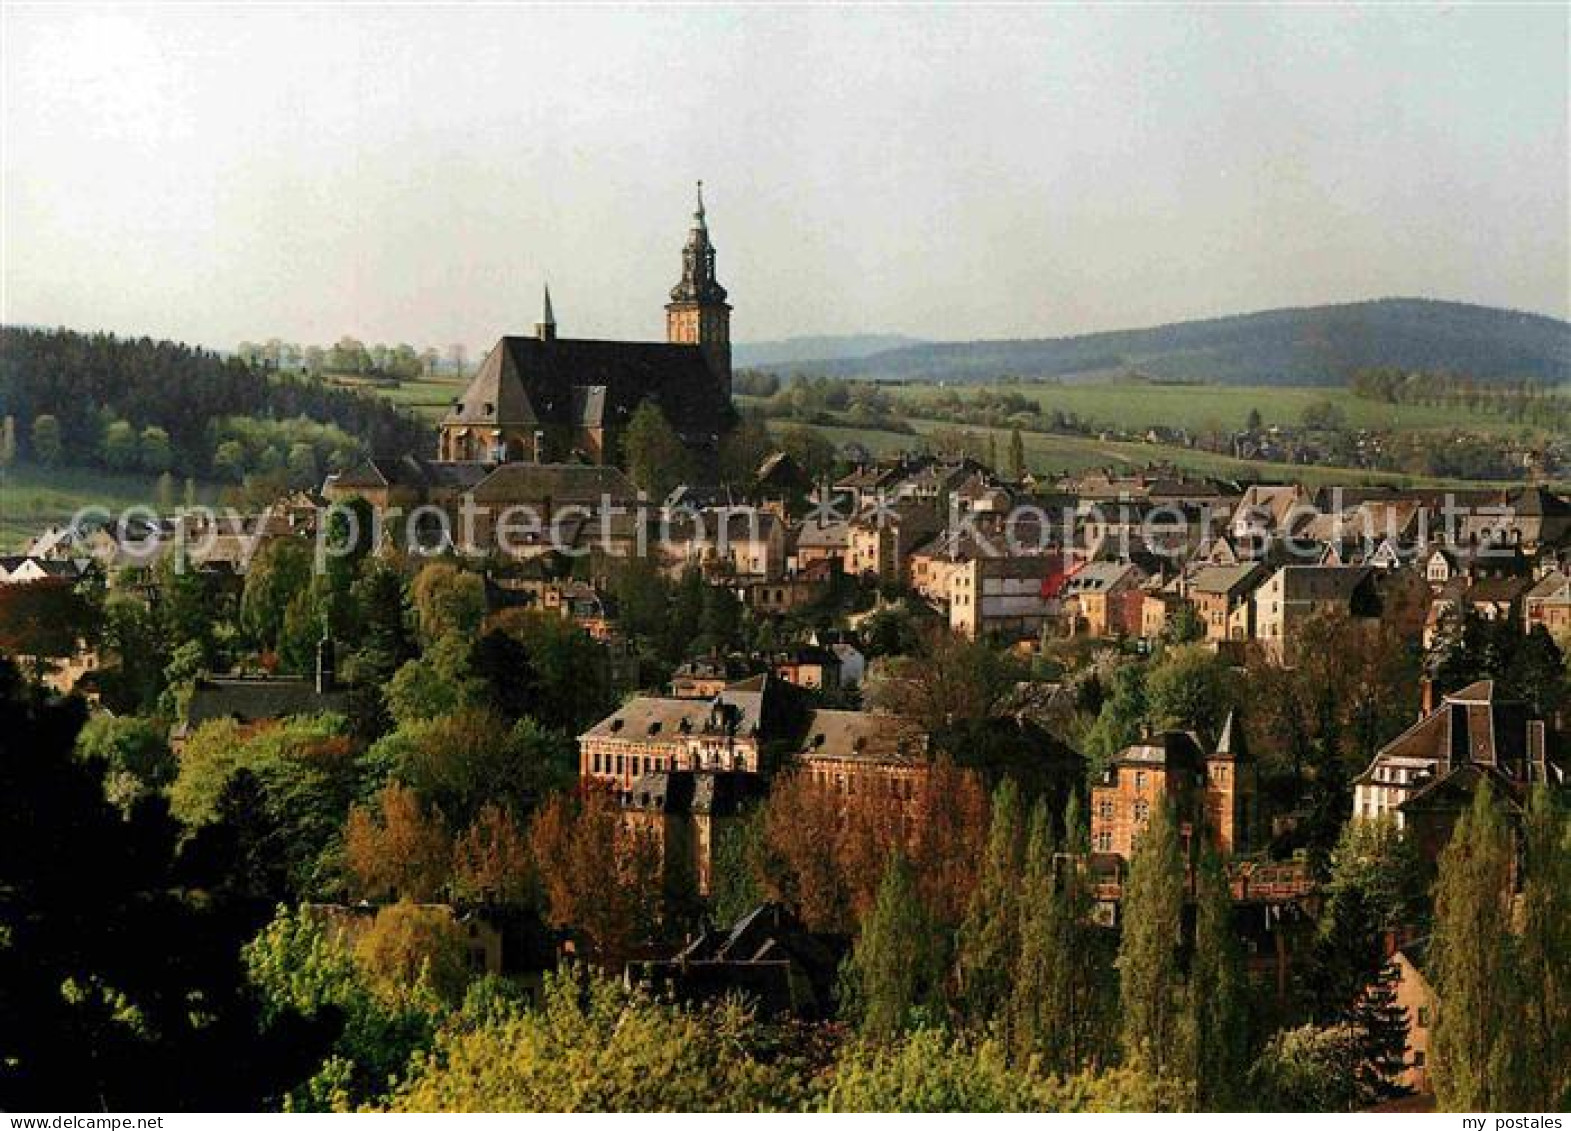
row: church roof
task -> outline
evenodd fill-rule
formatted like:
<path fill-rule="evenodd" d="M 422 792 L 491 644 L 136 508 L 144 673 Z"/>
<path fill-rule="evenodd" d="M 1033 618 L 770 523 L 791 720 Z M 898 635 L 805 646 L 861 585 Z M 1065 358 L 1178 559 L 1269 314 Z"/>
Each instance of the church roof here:
<path fill-rule="evenodd" d="M 678 433 L 688 440 L 709 440 L 721 430 L 730 413 L 722 390 L 698 345 L 506 336 L 495 345 L 443 424 L 503 427 L 623 428 L 641 402 L 652 397 Z"/>

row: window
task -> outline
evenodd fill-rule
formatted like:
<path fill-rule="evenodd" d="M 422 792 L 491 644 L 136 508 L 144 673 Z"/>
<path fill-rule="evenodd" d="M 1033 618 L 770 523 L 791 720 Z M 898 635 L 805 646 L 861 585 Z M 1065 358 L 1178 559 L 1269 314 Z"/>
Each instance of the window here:
<path fill-rule="evenodd" d="M 1427 1028 L 1430 1023 L 1430 1012 L 1428 1006 L 1419 1006 L 1417 1010 L 1417 1025 L 1421 1028 Z"/>
<path fill-rule="evenodd" d="M 1134 806 L 1134 817 L 1137 822 L 1144 823 L 1149 819 L 1150 807 L 1148 801 L 1141 799 L 1136 802 Z"/>
<path fill-rule="evenodd" d="M 1138 790 L 1145 790 L 1147 787 L 1147 775 L 1145 771 L 1141 770 L 1136 772 L 1135 779 L 1135 788 Z"/>
<path fill-rule="evenodd" d="M 1422 1050 L 1415 1050 L 1413 1054 L 1412 1066 L 1416 1068 L 1423 1067 L 1426 1061 L 1426 1053 Z"/>
<path fill-rule="evenodd" d="M 1114 803 L 1110 800 L 1104 800 L 1099 803 L 1098 814 L 1100 819 L 1106 821 L 1112 820 L 1114 816 Z"/>
<path fill-rule="evenodd" d="M 1097 835 L 1097 849 L 1101 852 L 1108 853 L 1112 851 L 1112 836 L 1111 832 L 1103 831 Z"/>

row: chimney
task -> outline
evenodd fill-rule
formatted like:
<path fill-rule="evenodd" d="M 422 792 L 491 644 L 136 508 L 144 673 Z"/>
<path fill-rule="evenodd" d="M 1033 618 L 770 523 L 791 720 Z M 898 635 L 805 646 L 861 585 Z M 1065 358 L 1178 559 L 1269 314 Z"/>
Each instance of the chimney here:
<path fill-rule="evenodd" d="M 1435 696 L 1434 681 L 1430 676 L 1425 676 L 1420 680 L 1421 696 L 1422 694 L 1420 719 L 1433 713 L 1435 705 Z"/>
<path fill-rule="evenodd" d="M 324 633 L 317 646 L 315 691 L 319 695 L 326 695 L 336 689 L 335 652 L 334 640 L 324 628 Z"/>

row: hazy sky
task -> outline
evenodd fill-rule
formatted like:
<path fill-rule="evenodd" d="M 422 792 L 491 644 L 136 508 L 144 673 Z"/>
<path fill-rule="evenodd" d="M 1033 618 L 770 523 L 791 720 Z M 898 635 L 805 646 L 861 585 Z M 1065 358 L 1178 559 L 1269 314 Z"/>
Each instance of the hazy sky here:
<path fill-rule="evenodd" d="M 3 27 L 3 320 L 131 331 L 229 346 L 244 338 L 486 343 L 535 321 L 541 281 L 549 279 L 563 336 L 658 338 L 691 211 L 692 181 L 703 177 L 736 339 L 883 330 L 940 338 L 1047 336 L 1287 305 L 1407 294 L 1571 315 L 1567 8 L 1531 8 L 757 8 L 281 7 L 7 8 Z"/>

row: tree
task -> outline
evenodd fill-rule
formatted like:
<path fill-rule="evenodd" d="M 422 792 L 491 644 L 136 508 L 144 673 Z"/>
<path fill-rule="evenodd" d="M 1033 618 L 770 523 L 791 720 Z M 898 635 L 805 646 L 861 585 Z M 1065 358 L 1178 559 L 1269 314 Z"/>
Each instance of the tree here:
<path fill-rule="evenodd" d="M 849 997 L 863 1033 L 875 1040 L 891 1041 L 942 1004 L 943 948 L 934 922 L 919 896 L 910 862 L 897 850 L 886 868 L 873 909 L 863 924 L 848 966 Z"/>
<path fill-rule="evenodd" d="M 752 488 L 759 468 L 775 448 L 765 422 L 757 413 L 745 413 L 735 428 L 722 439 L 720 455 L 723 481 L 744 490 Z"/>
<path fill-rule="evenodd" d="M 1523 837 L 1524 854 L 1519 961 L 1521 982 L 1527 991 L 1521 1041 L 1527 1060 L 1523 1074 L 1525 1109 L 1571 1110 L 1571 1068 L 1562 1052 L 1571 1045 L 1571 821 L 1545 785 L 1538 785 L 1529 798 Z"/>
<path fill-rule="evenodd" d="M 428 645 L 450 632 L 471 638 L 478 630 L 486 611 L 484 581 L 480 575 L 446 562 L 433 562 L 424 566 L 416 576 L 410 588 L 410 598 L 421 639 Z"/>
<path fill-rule="evenodd" d="M 716 833 L 711 881 L 711 908 L 717 923 L 734 924 L 768 898 L 759 876 L 760 863 L 764 848 L 763 808 L 756 808 L 732 820 L 721 823 Z"/>
<path fill-rule="evenodd" d="M 1199 867 L 1195 933 L 1184 996 L 1185 1010 L 1180 1029 L 1180 1047 L 1188 1067 L 1186 1076 L 1194 1082 L 1199 1110 L 1213 1111 L 1234 1109 L 1243 1096 L 1239 1086 L 1247 1069 L 1249 1023 L 1245 975 L 1232 920 L 1233 902 L 1222 865 L 1213 853 L 1206 852 Z"/>
<path fill-rule="evenodd" d="M 97 611 L 92 601 L 67 579 L 44 578 L 34 581 L 0 586 L 0 647 L 13 656 L 32 660 L 34 678 L 41 678 L 50 661 L 72 656 L 94 634 Z"/>
<path fill-rule="evenodd" d="M 987 848 L 980 876 L 958 941 L 958 965 L 964 1009 L 974 1024 L 984 1028 L 1003 1013 L 1013 969 L 1020 959 L 1018 884 L 1022 869 L 1024 843 L 1019 792 L 1012 778 L 1006 777 L 993 792 Z"/>
<path fill-rule="evenodd" d="M 143 429 L 137 444 L 137 449 L 141 469 L 151 474 L 166 475 L 173 463 L 173 452 L 171 447 L 169 433 L 164 429 L 155 425 L 150 425 Z"/>
<path fill-rule="evenodd" d="M 438 1003 L 428 994 L 389 991 L 391 986 L 377 987 L 340 938 L 333 938 L 310 909 L 282 909 L 241 951 L 247 979 L 262 1004 L 263 1029 L 286 1036 L 310 1035 L 311 1047 L 302 1069 L 313 1074 L 293 1086 L 286 1099 L 291 1110 L 339 1110 L 369 1101 L 386 1091 L 391 1079 L 402 1074 L 413 1056 L 429 1047 L 438 1023 Z"/>
<path fill-rule="evenodd" d="M 888 677 L 879 681 L 872 697 L 875 707 L 912 719 L 929 732 L 963 722 L 984 720 L 994 715 L 999 704 L 1012 692 L 1025 674 L 1019 658 L 982 640 L 970 641 L 941 629 L 929 635 L 919 656 L 895 658 L 888 663 Z"/>
<path fill-rule="evenodd" d="M 657 403 L 649 398 L 640 403 L 628 423 L 622 439 L 622 454 L 628 475 L 634 485 L 656 499 L 663 499 L 677 486 L 690 480 L 694 471 L 689 451 Z"/>
<path fill-rule="evenodd" d="M 138 800 L 157 793 L 172 782 L 177 770 L 177 764 L 160 727 L 148 719 L 104 713 L 91 718 L 78 736 L 76 746 L 77 757 L 101 763 L 107 797 L 127 813 Z"/>
<path fill-rule="evenodd" d="M 482 806 L 474 821 L 454 845 L 453 884 L 455 895 L 462 899 L 509 904 L 520 904 L 529 901 L 535 893 L 534 867 L 525 837 L 506 808 L 490 802 Z"/>
<path fill-rule="evenodd" d="M 62 430 L 58 418 L 51 414 L 41 414 L 34 419 L 30 433 L 32 453 L 35 459 L 47 467 L 57 467 L 62 461 L 64 453 Z"/>
<path fill-rule="evenodd" d="M 1126 1060 L 1161 1074 L 1176 1064 L 1178 1024 L 1181 995 L 1177 957 L 1184 895 L 1184 863 L 1170 806 L 1163 801 L 1153 805 L 1151 816 L 1134 852 L 1120 910 L 1122 933 L 1118 956 L 1122 1023 L 1121 1042 Z"/>
<path fill-rule="evenodd" d="M 1011 478 L 1016 482 L 1022 481 L 1027 471 L 1026 455 L 1023 438 L 1019 427 L 1011 428 L 1009 444 L 1009 465 Z"/>
<path fill-rule="evenodd" d="M 1477 790 L 1472 807 L 1460 817 L 1439 862 L 1435 894 L 1435 921 L 1430 954 L 1437 1013 L 1431 1041 L 1431 1078 L 1439 1105 L 1446 1110 L 1502 1110 L 1518 1108 L 1517 1040 L 1520 1036 L 1521 1006 L 1509 932 L 1513 848 L 1505 818 L 1486 783 Z"/>
<path fill-rule="evenodd" d="M 823 479 L 833 471 L 836 456 L 834 444 L 818 430 L 800 425 L 790 425 L 781 431 L 778 438 L 780 448 L 792 458 L 815 483 Z"/>
<path fill-rule="evenodd" d="M 1306 405 L 1301 414 L 1301 423 L 1306 430 L 1334 432 L 1344 430 L 1347 423 L 1345 410 L 1328 399 L 1321 399 Z"/>
<path fill-rule="evenodd" d="M 381 790 L 374 807 L 357 805 L 350 810 L 344 836 L 345 863 L 358 895 L 382 899 L 401 898 L 425 901 L 435 899 L 450 883 L 453 860 L 452 845 L 442 813 L 426 808 L 414 790 L 393 781 Z"/>
<path fill-rule="evenodd" d="M 615 798 L 602 789 L 586 788 L 578 795 L 559 793 L 550 798 L 533 820 L 529 837 L 552 925 L 577 929 L 587 938 L 596 961 L 609 970 L 619 970 L 636 944 L 649 938 L 656 930 L 661 885 L 655 846 L 647 835 L 624 823 Z"/>
<path fill-rule="evenodd" d="M 240 605 L 242 625 L 261 648 L 270 651 L 277 650 L 284 632 L 285 621 L 291 602 L 308 591 L 311 581 L 311 556 L 308 546 L 293 539 L 282 538 L 268 541 L 256 554 L 246 574 Z"/>
<path fill-rule="evenodd" d="M 1156 726 L 1165 729 L 1194 729 L 1207 741 L 1215 740 L 1232 703 L 1232 690 L 1235 680 L 1229 663 L 1225 657 L 1201 645 L 1191 644 L 1167 649 L 1145 677 L 1145 691 L 1148 715 Z"/>
<path fill-rule="evenodd" d="M 455 920 L 452 910 L 445 906 L 418 905 L 406 899 L 378 909 L 371 927 L 354 944 L 355 960 L 369 975 L 372 984 L 393 995 L 418 986 L 426 986 L 443 1002 L 456 1005 L 470 981 L 466 930 Z"/>
<path fill-rule="evenodd" d="M 432 1056 L 421 1060 L 396 1089 L 387 1106 L 394 1111 L 623 1111 L 720 1112 L 795 1109 L 807 1101 L 798 1061 L 769 1048 L 768 1035 L 736 1002 L 687 1008 L 622 983 L 620 979 L 570 968 L 546 976 L 542 999 L 536 1009 L 505 1004 L 468 1023 L 444 1028 Z"/>

